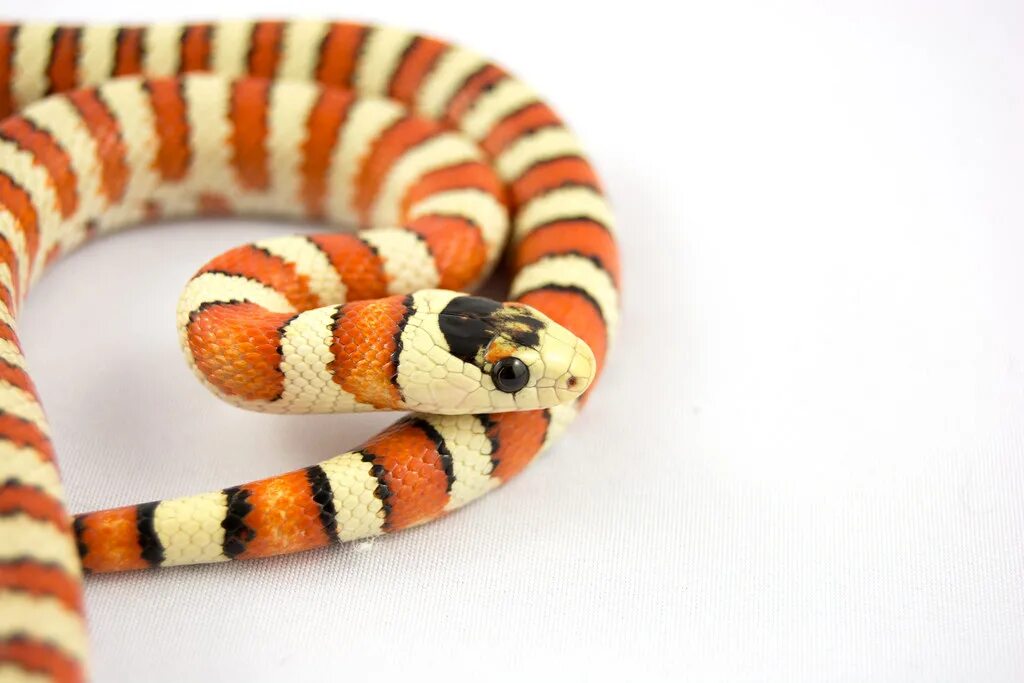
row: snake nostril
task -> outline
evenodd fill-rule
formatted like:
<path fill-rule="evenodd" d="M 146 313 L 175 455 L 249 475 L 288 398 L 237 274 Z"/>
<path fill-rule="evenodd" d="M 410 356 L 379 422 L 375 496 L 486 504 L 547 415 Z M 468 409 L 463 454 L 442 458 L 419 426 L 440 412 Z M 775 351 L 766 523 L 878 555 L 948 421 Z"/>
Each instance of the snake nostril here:
<path fill-rule="evenodd" d="M 570 375 L 567 380 L 566 383 L 568 389 L 572 390 L 577 387 L 579 381 L 577 377 Z"/>

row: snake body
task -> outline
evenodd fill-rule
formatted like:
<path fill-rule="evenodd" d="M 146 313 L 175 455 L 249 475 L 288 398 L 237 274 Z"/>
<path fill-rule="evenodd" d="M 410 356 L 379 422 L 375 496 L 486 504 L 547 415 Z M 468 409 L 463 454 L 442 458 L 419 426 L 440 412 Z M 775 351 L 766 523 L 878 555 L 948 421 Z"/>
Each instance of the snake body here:
<path fill-rule="evenodd" d="M 396 29 L 347 23 L 262 21 L 117 27 L 0 24 L 0 516 L 0 681 L 82 680 L 87 669 L 81 574 L 269 556 L 372 536 L 430 521 L 460 507 L 517 474 L 572 421 L 602 367 L 618 315 L 619 266 L 610 209 L 576 139 L 550 107 L 518 79 L 470 51 Z M 351 451 L 299 471 L 196 496 L 68 516 L 48 428 L 18 341 L 15 317 L 24 295 L 49 264 L 93 237 L 157 218 L 227 214 L 271 215 L 363 227 L 360 232 L 284 237 L 240 247 L 213 259 L 188 283 L 178 305 L 178 327 L 185 358 L 208 389 L 238 406 L 268 412 L 336 412 L 383 409 L 417 410 Z M 501 303 L 465 294 L 504 256 L 512 271 L 510 302 Z"/>

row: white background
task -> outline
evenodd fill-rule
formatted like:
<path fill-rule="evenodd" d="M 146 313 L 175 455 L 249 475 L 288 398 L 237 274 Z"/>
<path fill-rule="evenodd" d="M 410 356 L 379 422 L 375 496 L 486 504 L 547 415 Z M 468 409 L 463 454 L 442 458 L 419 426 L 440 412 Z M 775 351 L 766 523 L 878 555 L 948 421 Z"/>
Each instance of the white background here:
<path fill-rule="evenodd" d="M 594 3 L 516 2 L 170 2 L 3 1 L 6 16 L 99 20 L 265 15 L 341 16 L 409 26 L 446 37 L 498 59 L 552 99 L 590 149 L 615 201 L 625 259 L 624 324 L 603 384 L 563 442 L 515 482 L 444 521 L 374 542 L 265 561 L 94 578 L 87 583 L 97 681 L 376 680 L 404 677 L 483 680 L 497 674 L 561 675 L 565 680 L 631 675 L 704 681 L 1011 681 L 1024 679 L 1024 202 L 1024 9 L 1019 2 Z M 194 382 L 177 350 L 172 315 L 180 286 L 200 264 L 226 247 L 282 231 L 280 226 L 254 223 L 162 226 L 106 240 L 70 257 L 37 287 L 25 316 L 24 340 L 56 432 L 72 510 L 79 511 L 219 488 L 312 463 L 354 445 L 391 417 L 278 418 L 247 414 L 219 404 Z"/>

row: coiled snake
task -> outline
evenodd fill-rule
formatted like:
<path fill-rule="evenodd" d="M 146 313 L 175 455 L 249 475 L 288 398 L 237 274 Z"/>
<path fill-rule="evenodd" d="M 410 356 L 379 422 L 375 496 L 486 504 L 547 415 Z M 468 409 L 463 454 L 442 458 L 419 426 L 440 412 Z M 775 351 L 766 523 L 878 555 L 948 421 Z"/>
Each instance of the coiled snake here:
<path fill-rule="evenodd" d="M 559 117 L 519 80 L 469 51 L 395 29 L 346 23 L 261 21 L 119 27 L 0 24 L 0 479 L 0 681 L 81 680 L 87 667 L 81 574 L 270 556 L 371 536 L 427 522 L 467 503 L 515 475 L 573 419 L 602 365 L 617 320 L 619 267 L 610 211 L 594 172 Z M 156 218 L 258 213 L 365 227 L 361 232 L 272 239 L 235 249 L 210 261 L 186 286 L 176 317 L 185 357 L 208 389 L 238 406 L 269 412 L 336 412 L 385 409 L 417 410 L 359 447 L 302 470 L 215 492 L 68 517 L 48 428 L 16 336 L 15 314 L 25 294 L 50 263 L 93 237 Z M 504 252 L 513 273 L 509 303 L 462 294 L 484 278 Z"/>

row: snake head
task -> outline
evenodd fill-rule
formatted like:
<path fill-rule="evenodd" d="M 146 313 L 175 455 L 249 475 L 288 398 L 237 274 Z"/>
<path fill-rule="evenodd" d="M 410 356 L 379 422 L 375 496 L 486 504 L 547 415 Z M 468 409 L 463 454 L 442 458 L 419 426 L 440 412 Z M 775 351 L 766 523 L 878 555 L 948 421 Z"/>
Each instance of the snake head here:
<path fill-rule="evenodd" d="M 587 344 L 567 329 L 532 307 L 518 302 L 498 302 L 487 298 L 457 294 L 442 289 L 417 293 L 417 313 L 429 313 L 413 334 L 420 336 L 425 355 L 432 364 L 432 381 L 403 383 L 403 390 L 408 407 L 429 412 L 455 414 L 542 409 L 574 401 L 586 391 L 595 375 L 597 367 L 594 354 Z M 426 336 L 448 356 L 426 348 Z"/>

